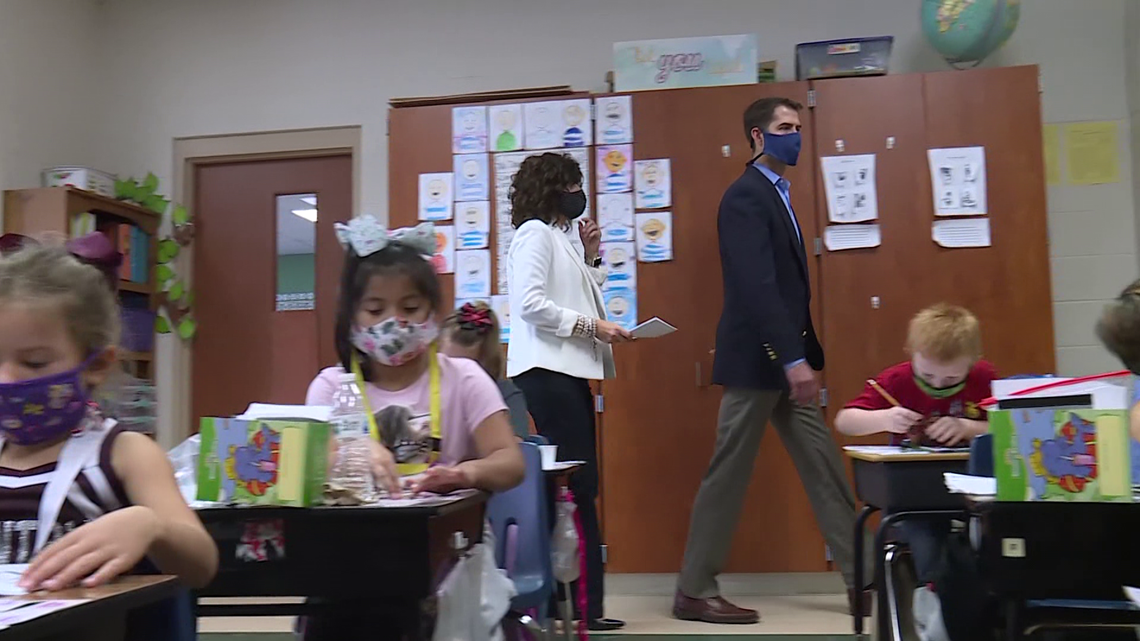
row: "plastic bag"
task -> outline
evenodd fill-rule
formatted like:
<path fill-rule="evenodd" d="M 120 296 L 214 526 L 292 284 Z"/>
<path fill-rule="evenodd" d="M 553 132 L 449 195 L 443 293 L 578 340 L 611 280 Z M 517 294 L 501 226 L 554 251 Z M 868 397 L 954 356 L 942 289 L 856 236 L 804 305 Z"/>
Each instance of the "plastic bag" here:
<path fill-rule="evenodd" d="M 575 522 L 575 515 L 576 507 L 567 492 L 563 490 L 556 504 L 556 515 L 555 526 L 552 541 L 552 559 L 553 573 L 556 580 L 561 583 L 568 584 L 579 579 L 581 568 L 579 558 L 579 537 Z"/>
<path fill-rule="evenodd" d="M 491 641 L 500 641 L 504 638 L 501 623 L 509 610 L 511 601 L 518 594 L 516 586 L 504 570 L 497 567 L 493 552 L 496 548 L 491 528 L 485 524 L 483 543 L 477 546 L 471 553 L 478 556 L 482 572 L 481 595 L 481 609 L 482 629 L 490 631 L 488 637 Z"/>
<path fill-rule="evenodd" d="M 437 615 L 432 637 L 433 641 L 484 641 L 488 638 L 485 633 L 480 634 L 481 625 L 479 587 L 481 568 L 472 558 L 466 557 L 459 560 L 440 584 L 436 592 L 437 602 Z"/>
<path fill-rule="evenodd" d="M 168 452 L 168 457 L 174 469 L 176 482 L 185 501 L 190 505 L 197 503 L 197 476 L 198 458 L 200 447 L 200 435 L 195 434 Z"/>

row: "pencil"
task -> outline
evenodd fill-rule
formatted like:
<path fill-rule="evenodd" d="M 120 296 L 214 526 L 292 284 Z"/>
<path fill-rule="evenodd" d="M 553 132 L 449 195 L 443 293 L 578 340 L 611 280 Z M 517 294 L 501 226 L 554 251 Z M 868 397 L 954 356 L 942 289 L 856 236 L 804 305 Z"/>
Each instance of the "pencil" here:
<path fill-rule="evenodd" d="M 874 379 L 867 379 L 867 384 L 869 385 L 894 407 L 898 407 L 902 405 Z"/>

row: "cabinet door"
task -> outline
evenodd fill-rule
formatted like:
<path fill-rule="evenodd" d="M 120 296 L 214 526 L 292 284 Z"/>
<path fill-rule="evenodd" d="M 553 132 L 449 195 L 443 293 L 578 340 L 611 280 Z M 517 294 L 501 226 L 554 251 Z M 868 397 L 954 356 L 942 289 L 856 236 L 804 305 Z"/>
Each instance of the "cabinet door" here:
<path fill-rule="evenodd" d="M 604 383 L 605 408 L 601 425 L 603 514 L 610 572 L 676 572 L 680 567 L 692 503 L 713 451 L 721 390 L 709 384 L 716 327 L 721 311 L 722 291 L 717 232 L 717 209 L 724 190 L 744 171 L 751 154 L 743 128 L 742 113 L 751 102 L 764 96 L 783 95 L 807 104 L 806 82 L 637 93 L 633 98 L 636 159 L 669 158 L 672 164 L 674 261 L 638 265 L 638 314 L 641 320 L 659 316 L 680 328 L 674 335 L 616 348 L 618 379 Z M 769 430 L 758 458 L 727 570 L 736 572 L 820 571 L 826 568 L 824 546 L 797 475 L 774 430 Z M 809 111 L 804 107 L 804 148 L 798 166 L 791 169 L 792 199 L 806 241 L 816 236 L 813 190 L 816 168 Z M 813 288 L 818 286 L 818 272 L 812 260 Z"/>

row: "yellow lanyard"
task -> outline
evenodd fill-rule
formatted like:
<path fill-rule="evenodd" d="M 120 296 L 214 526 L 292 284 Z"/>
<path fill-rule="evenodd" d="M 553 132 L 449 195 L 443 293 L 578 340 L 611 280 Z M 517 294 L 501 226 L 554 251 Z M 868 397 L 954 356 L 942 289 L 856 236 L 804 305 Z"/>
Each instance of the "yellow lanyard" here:
<path fill-rule="evenodd" d="M 407 463 L 396 465 L 401 476 L 421 473 L 437 460 L 439 455 L 438 446 L 441 442 L 441 411 L 440 370 L 437 354 L 437 344 L 433 342 L 428 351 L 429 367 L 430 401 L 430 437 L 436 445 L 430 454 L 428 463 Z M 357 358 L 355 354 L 351 363 L 354 375 L 361 394 L 368 420 L 370 433 L 373 439 L 381 441 L 379 429 L 368 395 L 365 389 L 365 381 Z"/>

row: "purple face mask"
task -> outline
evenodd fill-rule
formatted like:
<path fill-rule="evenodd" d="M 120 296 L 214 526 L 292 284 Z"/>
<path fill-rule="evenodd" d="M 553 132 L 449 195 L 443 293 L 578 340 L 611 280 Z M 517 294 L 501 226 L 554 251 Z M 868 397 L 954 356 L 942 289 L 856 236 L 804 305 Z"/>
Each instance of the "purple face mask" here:
<path fill-rule="evenodd" d="M 82 373 L 89 364 L 90 359 L 75 369 L 53 375 L 11 383 L 0 383 L 0 431 L 7 440 L 20 445 L 33 445 L 53 441 L 69 434 L 79 427 L 87 412 L 88 398 L 82 379 Z"/>

